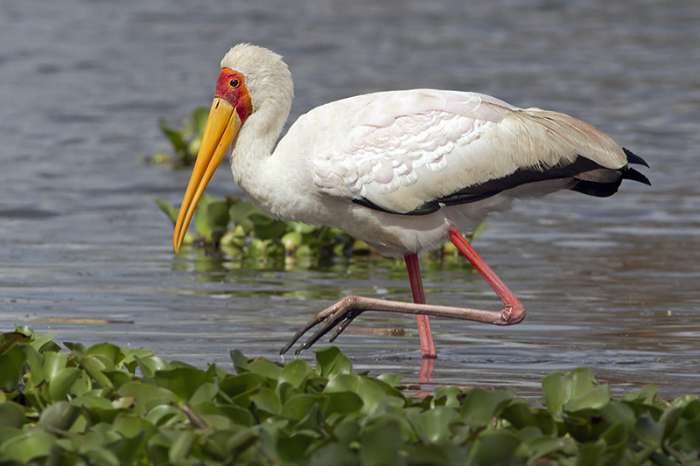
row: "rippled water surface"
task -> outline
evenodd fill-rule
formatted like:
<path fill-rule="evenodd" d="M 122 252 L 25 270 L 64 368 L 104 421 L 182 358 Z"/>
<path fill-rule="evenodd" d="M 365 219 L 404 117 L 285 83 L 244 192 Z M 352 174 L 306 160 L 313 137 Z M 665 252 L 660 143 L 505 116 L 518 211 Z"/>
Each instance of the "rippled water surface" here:
<path fill-rule="evenodd" d="M 347 292 L 406 300 L 410 297 L 404 271 L 390 264 L 360 261 L 319 270 L 250 270 L 191 250 L 174 259 L 170 249 L 170 226 L 152 202 L 156 196 L 178 201 L 189 174 L 143 164 L 143 155 L 166 148 L 156 123 L 161 116 L 176 121 L 210 100 L 221 54 L 236 41 L 251 41 L 282 52 L 293 70 L 297 94 L 292 117 L 325 101 L 374 90 L 419 87 L 447 88 L 487 92 L 521 106 L 537 106 L 570 112 L 602 128 L 652 163 L 652 188 L 627 182 L 617 196 L 604 200 L 568 193 L 518 204 L 510 213 L 493 217 L 477 247 L 531 311 L 525 323 L 506 329 L 453 321 L 433 321 L 440 356 L 435 365 L 433 382 L 508 386 L 531 392 L 544 372 L 589 365 L 618 388 L 652 382 L 668 395 L 698 391 L 700 354 L 700 3 L 693 0 L 666 2 L 555 1 L 438 2 L 358 1 L 253 2 L 162 0 L 110 2 L 25 0 L 0 4 L 0 327 L 27 324 L 65 340 L 103 341 L 150 347 L 165 355 L 197 363 L 227 360 L 230 349 L 274 357 L 282 342 L 313 313 Z M 420 360 L 413 318 L 366 315 L 338 341 L 359 367 L 403 373 L 409 381 L 417 379 Z M 458 267 L 443 267 L 425 272 L 429 302 L 494 308 L 498 301 L 476 275 Z M 227 169 L 222 169 L 212 184 L 213 193 L 237 193 Z M 406 327 L 404 337 L 371 336 L 369 328 Z M 64 318 L 113 319 L 111 324 L 60 324 Z"/>

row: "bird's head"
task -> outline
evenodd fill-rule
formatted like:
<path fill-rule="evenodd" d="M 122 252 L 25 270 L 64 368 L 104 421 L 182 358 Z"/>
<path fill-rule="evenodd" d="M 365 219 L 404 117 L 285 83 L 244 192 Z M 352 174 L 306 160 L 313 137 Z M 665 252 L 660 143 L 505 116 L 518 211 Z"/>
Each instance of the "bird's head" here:
<path fill-rule="evenodd" d="M 173 246 L 175 253 L 179 250 L 196 207 L 207 185 L 231 146 L 235 145 L 239 133 L 247 120 L 258 118 L 263 126 L 267 123 L 274 125 L 278 124 L 275 117 L 283 113 L 285 120 L 288 113 L 293 93 L 291 75 L 281 56 L 267 49 L 249 44 L 239 44 L 230 49 L 222 59 L 213 100 L 194 167 L 183 198 L 173 233 Z"/>

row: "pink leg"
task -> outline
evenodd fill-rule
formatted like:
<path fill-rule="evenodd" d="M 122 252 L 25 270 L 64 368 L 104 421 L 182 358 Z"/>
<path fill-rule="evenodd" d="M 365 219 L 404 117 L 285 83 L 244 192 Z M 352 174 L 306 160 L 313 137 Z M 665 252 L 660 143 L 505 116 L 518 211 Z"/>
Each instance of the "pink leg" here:
<path fill-rule="evenodd" d="M 503 320 L 507 322 L 518 323 L 525 317 L 525 311 L 524 307 L 513 293 L 509 289 L 490 267 L 478 254 L 471 245 L 462 235 L 458 230 L 453 227 L 449 231 L 449 236 L 450 240 L 457 248 L 469 261 L 499 297 L 505 306 L 502 312 Z"/>
<path fill-rule="evenodd" d="M 317 325 L 322 324 L 321 328 L 317 330 L 296 350 L 296 354 L 310 347 L 324 335 L 334 328 L 336 329 L 330 340 L 335 340 L 356 317 L 367 311 L 413 314 L 419 317 L 425 316 L 426 320 L 418 319 L 421 339 L 421 351 L 424 357 L 423 362 L 432 361 L 435 351 L 426 316 L 452 318 L 487 323 L 495 325 L 513 325 L 522 321 L 526 314 L 524 307 L 503 282 L 476 252 L 458 230 L 450 228 L 449 239 L 470 262 L 496 293 L 503 303 L 503 309 L 495 311 L 426 304 L 421 283 L 417 257 L 409 254 L 405 258 L 414 299 L 413 303 L 399 302 L 359 296 L 348 296 L 316 314 L 311 321 L 298 331 L 281 351 L 281 355 L 289 350 L 302 336 Z M 425 328 L 421 326 L 421 322 L 425 322 Z"/>
<path fill-rule="evenodd" d="M 404 258 L 408 274 L 414 303 L 426 304 L 426 301 L 422 283 L 419 260 L 417 254 L 407 254 Z M 416 315 L 420 344 L 420 350 L 423 358 L 429 358 L 433 359 L 437 357 L 436 351 L 431 332 L 429 318 L 427 315 Z"/>

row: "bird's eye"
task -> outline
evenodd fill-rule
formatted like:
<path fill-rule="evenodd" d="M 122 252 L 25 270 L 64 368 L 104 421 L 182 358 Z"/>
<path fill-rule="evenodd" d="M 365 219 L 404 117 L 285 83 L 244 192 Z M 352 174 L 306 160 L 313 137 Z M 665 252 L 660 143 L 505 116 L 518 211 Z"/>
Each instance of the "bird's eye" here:
<path fill-rule="evenodd" d="M 236 79 L 231 79 L 229 83 L 231 87 L 236 88 L 239 86 L 239 81 Z"/>

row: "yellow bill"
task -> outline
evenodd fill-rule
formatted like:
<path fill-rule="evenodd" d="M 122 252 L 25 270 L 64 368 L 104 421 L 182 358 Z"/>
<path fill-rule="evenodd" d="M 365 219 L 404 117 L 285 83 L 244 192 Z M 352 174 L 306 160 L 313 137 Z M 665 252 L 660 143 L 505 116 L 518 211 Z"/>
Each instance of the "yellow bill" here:
<path fill-rule="evenodd" d="M 228 149 L 235 139 L 241 126 L 241 120 L 231 104 L 223 99 L 216 97 L 213 101 L 209 114 L 195 164 L 182 201 L 173 233 L 173 249 L 175 253 L 179 251 L 197 205 L 208 184 L 217 168 L 224 158 Z"/>

